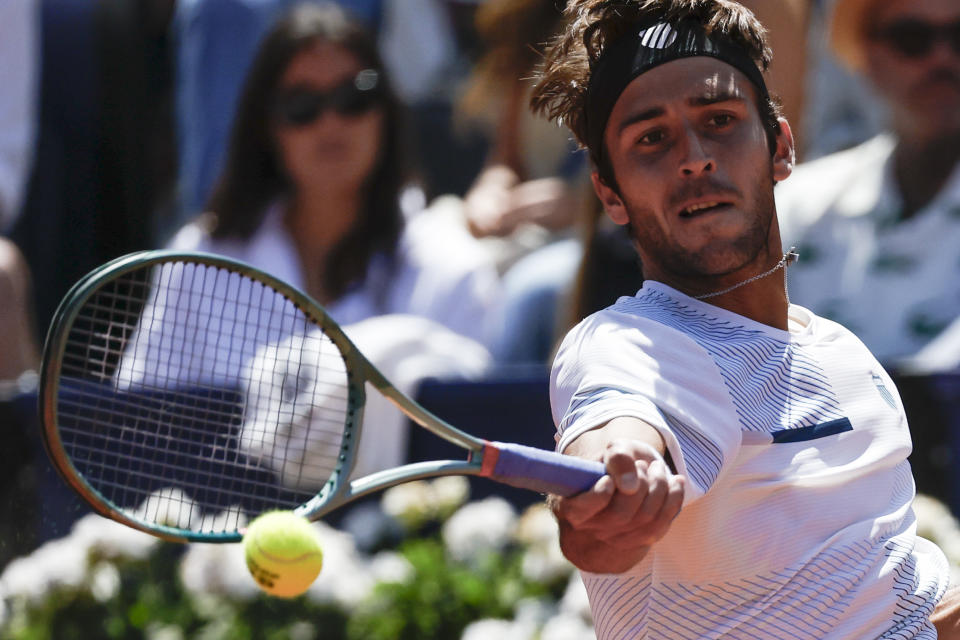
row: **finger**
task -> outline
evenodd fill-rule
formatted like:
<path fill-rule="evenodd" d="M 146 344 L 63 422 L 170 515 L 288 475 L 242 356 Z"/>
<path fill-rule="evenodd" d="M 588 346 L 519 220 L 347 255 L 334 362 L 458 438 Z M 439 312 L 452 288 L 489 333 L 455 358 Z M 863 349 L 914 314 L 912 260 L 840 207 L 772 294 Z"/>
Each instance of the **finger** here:
<path fill-rule="evenodd" d="M 621 479 L 629 477 L 633 479 L 634 484 L 631 491 L 623 491 L 617 483 L 617 491 L 612 497 L 609 505 L 605 510 L 604 515 L 612 531 L 623 528 L 630 529 L 636 527 L 638 514 L 647 496 L 649 489 L 647 473 L 647 463 L 643 461 L 632 462 L 633 474 L 621 474 Z"/>
<path fill-rule="evenodd" d="M 668 489 L 660 509 L 656 516 L 649 524 L 646 530 L 646 542 L 652 544 L 666 534 L 682 507 L 685 485 L 685 479 L 681 476 L 671 475 L 668 480 Z"/>
<path fill-rule="evenodd" d="M 646 466 L 639 470 L 634 454 L 628 448 L 616 443 L 611 443 L 605 451 L 604 460 L 607 473 L 614 481 L 618 490 L 629 495 L 633 495 L 639 491 L 641 484 L 641 475 Z"/>
<path fill-rule="evenodd" d="M 660 459 L 650 463 L 646 470 L 647 494 L 638 512 L 639 522 L 652 521 L 659 516 L 669 491 L 669 473 L 665 464 Z"/>
<path fill-rule="evenodd" d="M 686 480 L 683 476 L 677 475 L 670 475 L 668 482 L 668 492 L 661 511 L 664 515 L 669 517 L 671 521 L 677 516 L 682 507 L 686 488 Z"/>
<path fill-rule="evenodd" d="M 602 512 L 608 507 L 615 492 L 615 484 L 609 476 L 603 476 L 592 488 L 575 496 L 562 499 L 559 503 L 556 511 L 558 517 L 565 520 L 575 527 L 579 527 Z"/>

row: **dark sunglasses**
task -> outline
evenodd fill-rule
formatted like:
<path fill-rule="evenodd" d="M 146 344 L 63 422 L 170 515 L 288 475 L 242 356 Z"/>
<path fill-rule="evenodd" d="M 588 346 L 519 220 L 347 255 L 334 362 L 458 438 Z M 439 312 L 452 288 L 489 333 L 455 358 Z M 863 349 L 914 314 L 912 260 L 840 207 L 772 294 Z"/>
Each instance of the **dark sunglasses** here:
<path fill-rule="evenodd" d="M 281 123 L 292 126 L 303 126 L 312 122 L 329 109 L 342 116 L 356 116 L 366 113 L 382 102 L 382 92 L 378 71 L 367 69 L 360 72 L 352 79 L 328 91 L 323 92 L 301 87 L 296 87 L 279 90 L 273 105 L 273 116 Z"/>
<path fill-rule="evenodd" d="M 905 57 L 912 58 L 920 58 L 928 55 L 939 40 L 947 43 L 955 54 L 960 56 L 960 20 L 947 24 L 935 24 L 913 19 L 902 19 L 890 23 L 877 29 L 874 34 L 875 38 L 882 41 L 888 46 Z"/>

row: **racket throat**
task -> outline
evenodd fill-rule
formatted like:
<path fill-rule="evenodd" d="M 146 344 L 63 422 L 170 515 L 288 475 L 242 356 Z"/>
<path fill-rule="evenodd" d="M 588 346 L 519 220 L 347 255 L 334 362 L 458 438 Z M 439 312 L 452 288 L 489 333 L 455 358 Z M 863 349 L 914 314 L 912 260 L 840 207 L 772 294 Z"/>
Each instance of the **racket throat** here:
<path fill-rule="evenodd" d="M 471 462 L 480 463 L 480 476 L 485 477 L 494 477 L 495 475 L 500 452 L 498 448 L 485 439 L 482 449 L 471 452 L 469 458 Z"/>

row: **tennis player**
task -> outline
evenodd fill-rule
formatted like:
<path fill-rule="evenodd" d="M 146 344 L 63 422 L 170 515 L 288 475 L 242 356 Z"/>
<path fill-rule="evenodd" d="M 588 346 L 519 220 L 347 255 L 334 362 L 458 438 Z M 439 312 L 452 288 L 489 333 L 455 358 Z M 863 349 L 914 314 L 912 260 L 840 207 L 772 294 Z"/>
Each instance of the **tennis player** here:
<path fill-rule="evenodd" d="M 908 426 L 895 385 L 874 357 L 850 331 L 789 301 L 785 271 L 795 254 L 781 246 L 773 194 L 774 185 L 790 176 L 794 159 L 793 134 L 768 93 L 763 74 L 771 58 L 763 27 L 742 5 L 726 0 L 575 0 L 568 4 L 569 27 L 549 49 L 531 102 L 534 110 L 568 126 L 591 154 L 594 188 L 612 221 L 629 226 L 647 278 L 640 291 L 589 317 L 569 332 L 558 351 L 550 379 L 558 450 L 604 462 L 609 475 L 578 497 L 552 499 L 565 555 L 582 571 L 599 639 L 796 639 L 937 638 L 932 616 L 948 588 L 948 566 L 942 551 L 916 534 Z M 955 625 L 956 615 L 948 612 L 937 624 Z"/>

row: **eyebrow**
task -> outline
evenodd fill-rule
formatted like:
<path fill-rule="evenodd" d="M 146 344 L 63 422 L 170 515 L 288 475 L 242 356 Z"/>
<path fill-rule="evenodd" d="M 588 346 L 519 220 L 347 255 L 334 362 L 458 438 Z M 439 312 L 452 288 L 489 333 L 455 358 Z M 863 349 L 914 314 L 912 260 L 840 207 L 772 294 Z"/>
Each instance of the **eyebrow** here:
<path fill-rule="evenodd" d="M 686 102 L 691 107 L 703 107 L 726 102 L 735 102 L 744 103 L 747 99 L 742 93 L 722 90 L 688 98 Z M 652 107 L 629 116 L 622 121 L 617 128 L 617 136 L 630 126 L 660 117 L 667 111 L 662 107 Z"/>

